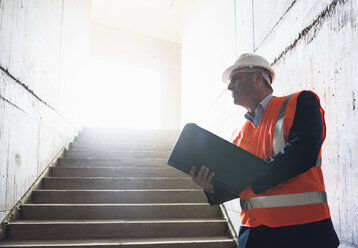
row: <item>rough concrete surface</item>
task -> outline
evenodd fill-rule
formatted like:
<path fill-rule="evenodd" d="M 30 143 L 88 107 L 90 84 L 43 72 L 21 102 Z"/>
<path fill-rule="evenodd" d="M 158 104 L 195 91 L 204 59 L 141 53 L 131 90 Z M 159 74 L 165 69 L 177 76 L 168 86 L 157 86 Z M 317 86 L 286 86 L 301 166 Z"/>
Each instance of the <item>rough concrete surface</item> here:
<path fill-rule="evenodd" d="M 58 85 L 60 46 L 62 1 L 35 1 L 13 0 L 3 0 L 5 14 L 10 12 L 11 18 L 5 18 L 5 33 L 1 32 L 1 37 L 10 49 L 3 52 L 1 48 L 0 54 L 2 63 L 1 66 L 6 69 L 21 82 L 28 86 L 30 90 L 35 91 L 39 97 L 53 106 L 57 101 L 56 93 Z"/>
<path fill-rule="evenodd" d="M 270 34 L 266 31 L 273 29 L 277 23 L 281 22 L 282 18 L 290 11 L 292 7 L 296 4 L 297 0 L 284 0 L 274 2 L 270 1 L 263 1 L 253 0 L 251 5 L 252 15 L 253 24 L 251 28 L 253 31 L 253 35 L 254 49 L 260 45 L 260 43 Z M 321 4 L 325 1 L 319 1 L 322 3 L 315 4 L 316 6 Z M 298 14 L 302 16 L 302 13 Z"/>
<path fill-rule="evenodd" d="M 29 188 L 38 176 L 66 143 L 72 140 L 77 131 L 77 121 L 74 117 L 74 108 L 70 96 L 72 90 L 76 84 L 76 74 L 80 69 L 73 66 L 80 63 L 89 54 L 90 18 L 90 1 L 86 0 L 80 1 L 59 0 L 53 1 L 40 0 L 36 1 L 10 0 L 2 0 L 0 4 L 0 221 L 6 216 L 8 212 Z M 80 33 L 74 30 L 81 26 Z M 71 64 L 72 68 L 65 67 Z"/>
<path fill-rule="evenodd" d="M 236 46 L 236 52 L 235 57 L 240 54 L 245 53 L 254 49 L 254 40 L 253 17 L 253 9 L 252 0 L 241 0 L 240 2 L 236 1 L 235 8 L 235 20 L 236 26 L 235 24 Z"/>

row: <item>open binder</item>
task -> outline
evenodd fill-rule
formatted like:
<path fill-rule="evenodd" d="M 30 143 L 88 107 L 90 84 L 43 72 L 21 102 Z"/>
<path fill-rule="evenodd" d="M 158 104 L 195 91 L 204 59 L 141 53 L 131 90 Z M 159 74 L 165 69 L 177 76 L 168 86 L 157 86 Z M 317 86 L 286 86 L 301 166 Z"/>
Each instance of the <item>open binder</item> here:
<path fill-rule="evenodd" d="M 211 172 L 215 173 L 212 183 L 224 189 L 234 193 L 239 193 L 260 177 L 265 175 L 267 169 L 267 165 L 265 161 L 241 148 L 202 128 L 193 123 L 187 123 L 183 129 L 167 163 L 171 166 L 188 174 L 192 166 L 196 166 L 197 172 L 203 165 L 209 168 Z"/>

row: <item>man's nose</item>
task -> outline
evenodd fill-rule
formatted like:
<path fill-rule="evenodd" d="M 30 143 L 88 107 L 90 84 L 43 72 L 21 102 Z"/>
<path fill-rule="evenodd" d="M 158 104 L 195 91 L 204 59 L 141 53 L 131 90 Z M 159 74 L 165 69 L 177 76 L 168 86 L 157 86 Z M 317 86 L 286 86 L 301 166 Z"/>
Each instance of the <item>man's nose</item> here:
<path fill-rule="evenodd" d="M 231 91 L 233 88 L 233 83 L 231 82 L 229 82 L 227 89 Z"/>

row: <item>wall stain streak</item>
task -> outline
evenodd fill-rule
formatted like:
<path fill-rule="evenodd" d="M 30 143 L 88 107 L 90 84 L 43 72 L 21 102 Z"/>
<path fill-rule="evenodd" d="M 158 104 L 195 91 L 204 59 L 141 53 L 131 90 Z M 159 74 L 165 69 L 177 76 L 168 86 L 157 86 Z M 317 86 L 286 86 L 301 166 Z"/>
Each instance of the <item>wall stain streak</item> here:
<path fill-rule="evenodd" d="M 48 104 L 38 96 L 24 84 L 17 79 L 12 75 L 5 69 L 0 65 L 0 70 L 2 70 L 3 75 L 5 75 L 9 77 L 24 88 L 27 91 L 47 107 L 51 109 L 52 110 L 65 121 L 71 126 L 76 129 L 78 128 L 68 120 L 62 115 L 55 110 L 52 106 Z M 7 102 L 13 106 L 26 113 L 23 109 L 11 102 L 6 99 L 0 95 L 0 98 Z"/>
<path fill-rule="evenodd" d="M 18 109 L 23 112 L 26 113 L 23 109 L 13 103 L 6 99 L 4 97 L 0 95 L 0 99 L 1 99 L 6 102 Z"/>
<path fill-rule="evenodd" d="M 313 34 L 307 42 L 311 42 L 316 36 L 323 24 L 335 11 L 338 4 L 342 5 L 346 3 L 348 0 L 333 0 L 321 13 L 311 24 L 303 29 L 293 43 L 287 47 L 285 49 L 279 56 L 275 58 L 271 65 L 272 66 L 276 64 L 279 61 L 290 51 L 294 49 L 299 41 L 306 37 L 307 37 L 312 34 L 311 32 L 313 28 Z"/>
<path fill-rule="evenodd" d="M 270 35 L 276 27 L 281 21 L 283 18 L 291 9 L 297 1 L 298 0 L 294 0 L 285 12 L 280 18 L 274 25 L 272 28 L 260 43 L 254 50 L 254 52 L 256 52 L 264 42 Z"/>
<path fill-rule="evenodd" d="M 9 77 L 24 88 L 27 91 L 31 94 L 42 103 L 46 105 L 48 107 L 56 112 L 56 110 L 51 106 L 44 101 L 38 96 L 30 89 L 25 84 L 21 82 L 8 72 L 8 70 L 7 70 L 1 66 L 0 67 L 0 68 L 6 75 L 7 76 Z"/>
<path fill-rule="evenodd" d="M 355 94 L 356 93 L 352 92 L 352 100 L 353 110 L 357 109 L 356 108 L 356 101 Z"/>

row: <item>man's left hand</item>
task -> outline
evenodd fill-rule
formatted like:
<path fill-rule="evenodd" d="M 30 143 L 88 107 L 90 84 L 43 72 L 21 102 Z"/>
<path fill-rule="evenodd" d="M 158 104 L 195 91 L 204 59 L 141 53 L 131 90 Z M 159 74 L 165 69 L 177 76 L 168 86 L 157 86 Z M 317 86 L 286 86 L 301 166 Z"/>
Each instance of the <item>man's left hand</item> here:
<path fill-rule="evenodd" d="M 212 172 L 209 176 L 209 168 L 202 166 L 199 171 L 197 175 L 195 177 L 195 171 L 196 167 L 192 167 L 190 171 L 190 176 L 191 176 L 193 181 L 206 191 L 210 192 L 214 191 L 214 186 L 211 182 L 214 176 L 214 172 Z"/>

